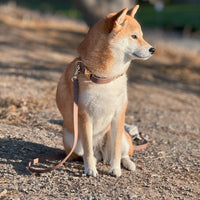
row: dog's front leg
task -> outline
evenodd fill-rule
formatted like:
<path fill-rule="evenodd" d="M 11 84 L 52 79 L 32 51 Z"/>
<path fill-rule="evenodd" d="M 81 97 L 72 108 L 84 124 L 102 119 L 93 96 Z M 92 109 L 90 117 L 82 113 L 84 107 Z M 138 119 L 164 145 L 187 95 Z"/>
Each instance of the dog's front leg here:
<path fill-rule="evenodd" d="M 116 115 L 112 121 L 111 126 L 111 150 L 110 173 L 117 177 L 121 176 L 121 146 L 122 136 L 124 129 L 125 115 L 126 107 L 127 103 L 122 111 L 122 112 L 116 114 Z"/>
<path fill-rule="evenodd" d="M 84 160 L 84 164 L 85 174 L 96 177 L 98 173 L 96 169 L 96 160 L 94 156 L 93 147 L 93 138 L 92 125 L 90 117 L 85 113 L 80 115 L 79 116 L 79 131 L 83 147 L 84 151 L 83 160 Z"/>

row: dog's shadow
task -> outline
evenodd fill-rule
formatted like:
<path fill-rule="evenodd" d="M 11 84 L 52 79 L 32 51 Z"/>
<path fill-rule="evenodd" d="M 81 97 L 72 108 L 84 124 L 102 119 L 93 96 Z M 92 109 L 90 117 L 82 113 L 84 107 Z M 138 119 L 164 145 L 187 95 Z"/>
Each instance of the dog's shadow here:
<path fill-rule="evenodd" d="M 9 139 L 1 138 L 0 141 L 0 164 L 2 165 L 6 165 L 11 164 L 16 172 L 21 175 L 29 175 L 31 174 L 27 168 L 28 164 L 33 158 L 40 157 L 48 155 L 52 155 L 57 154 L 64 153 L 64 150 L 59 149 L 46 146 L 42 144 L 39 144 L 31 142 L 24 141 L 21 139 L 15 138 Z M 59 161 L 54 161 L 57 162 Z"/>
<path fill-rule="evenodd" d="M 11 164 L 18 175 L 31 175 L 31 173 L 28 169 L 28 163 L 33 159 L 37 157 L 40 157 L 48 155 L 53 155 L 57 154 L 64 153 L 64 150 L 59 149 L 46 146 L 42 144 L 38 144 L 36 143 L 23 141 L 22 139 L 15 138 L 9 139 L 1 138 L 0 141 L 0 165 L 9 165 Z M 73 176 L 81 177 L 84 172 L 83 161 L 84 160 L 81 159 L 74 161 L 67 161 L 64 165 L 64 169 L 60 168 L 56 170 L 60 171 L 63 170 L 70 175 Z M 107 174 L 109 173 L 103 170 L 99 170 L 100 175 L 101 174 Z M 78 169 L 79 171 L 78 173 L 73 170 L 69 169 L 72 167 Z M 53 165 L 57 164 L 60 161 L 54 161 L 56 162 L 50 163 Z"/>
<path fill-rule="evenodd" d="M 56 148 L 45 146 L 45 145 L 27 141 L 22 140 L 24 139 L 14 138 L 0 138 L 0 165 L 2 165 L 4 169 L 5 172 L 6 170 L 6 165 L 12 165 L 14 170 L 15 170 L 18 175 L 31 175 L 31 173 L 28 169 L 28 164 L 32 159 L 49 155 L 55 155 L 57 154 L 64 153 L 64 150 L 63 150 Z M 73 160 L 69 159 L 65 164 L 64 162 L 64 168 L 65 169 L 61 168 L 56 169 L 59 171 L 63 170 L 67 173 L 73 176 L 76 176 L 80 177 L 83 175 L 84 171 L 84 166 L 83 161 L 80 157 L 78 160 Z M 49 123 L 54 124 L 55 124 L 62 126 L 64 121 L 60 120 L 50 120 Z M 108 171 L 104 169 L 98 169 L 99 174 L 105 174 L 109 175 Z M 53 161 L 52 163 L 51 161 L 49 167 L 58 164 L 59 161 Z M 79 170 L 79 173 L 75 172 L 69 168 L 73 167 Z M 100 160 L 99 164 L 101 167 L 103 165 L 101 161 Z"/>

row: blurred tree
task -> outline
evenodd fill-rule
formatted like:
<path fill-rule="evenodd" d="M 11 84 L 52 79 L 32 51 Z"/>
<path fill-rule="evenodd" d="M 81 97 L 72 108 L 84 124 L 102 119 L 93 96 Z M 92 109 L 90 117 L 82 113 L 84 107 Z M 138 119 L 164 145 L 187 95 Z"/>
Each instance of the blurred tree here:
<path fill-rule="evenodd" d="M 109 13 L 113 12 L 117 12 L 122 9 L 127 7 L 129 8 L 133 7 L 136 3 L 136 0 L 71 0 L 75 5 L 81 12 L 85 21 L 90 27 L 94 25 L 97 21 L 105 16 Z"/>

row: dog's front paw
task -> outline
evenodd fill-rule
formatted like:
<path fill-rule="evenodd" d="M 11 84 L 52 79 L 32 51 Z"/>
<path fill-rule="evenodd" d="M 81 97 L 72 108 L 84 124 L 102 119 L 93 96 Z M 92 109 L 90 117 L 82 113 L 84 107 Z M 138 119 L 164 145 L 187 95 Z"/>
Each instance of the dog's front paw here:
<path fill-rule="evenodd" d="M 84 172 L 85 172 L 86 175 L 95 177 L 99 174 L 98 173 L 96 169 L 96 167 L 92 168 L 90 168 L 86 167 Z"/>
<path fill-rule="evenodd" d="M 96 177 L 98 174 L 96 167 L 96 158 L 93 156 L 89 156 L 91 157 L 85 157 L 84 160 L 84 170 L 85 168 L 84 172 L 86 175 Z"/>
<path fill-rule="evenodd" d="M 121 169 L 119 168 L 111 168 L 109 171 L 110 174 L 114 176 L 119 177 L 121 176 Z"/>

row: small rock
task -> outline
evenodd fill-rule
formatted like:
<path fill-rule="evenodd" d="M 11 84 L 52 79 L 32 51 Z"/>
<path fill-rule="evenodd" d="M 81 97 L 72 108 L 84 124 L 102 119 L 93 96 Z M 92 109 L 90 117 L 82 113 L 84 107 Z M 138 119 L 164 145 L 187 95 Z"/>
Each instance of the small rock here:
<path fill-rule="evenodd" d="M 7 190 L 5 188 L 4 190 L 0 192 L 0 198 L 1 198 L 7 194 Z"/>

